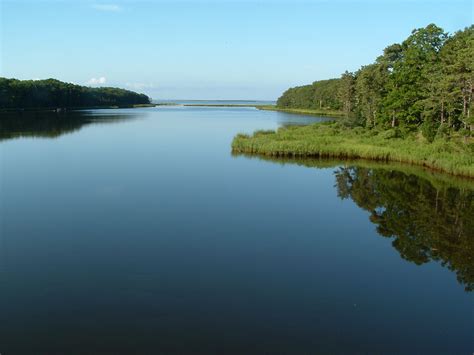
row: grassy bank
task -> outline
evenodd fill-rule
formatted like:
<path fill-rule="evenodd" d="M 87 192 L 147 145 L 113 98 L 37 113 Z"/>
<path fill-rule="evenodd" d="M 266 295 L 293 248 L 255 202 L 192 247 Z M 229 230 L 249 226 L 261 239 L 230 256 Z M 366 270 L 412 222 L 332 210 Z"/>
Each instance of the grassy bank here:
<path fill-rule="evenodd" d="M 256 154 L 277 157 L 318 157 L 348 159 L 362 159 L 398 162 L 419 165 L 452 174 L 474 178 L 474 143 L 472 138 L 467 139 L 459 136 L 455 136 L 439 138 L 430 143 L 419 134 L 413 133 L 402 134 L 397 130 L 387 130 L 383 131 L 360 128 L 349 129 L 337 123 L 320 123 L 302 127 L 287 127 L 281 128 L 277 131 L 258 131 L 251 135 L 240 134 L 235 137 L 232 143 L 232 149 L 234 153 Z"/>
<path fill-rule="evenodd" d="M 291 113 L 297 114 L 312 115 L 318 116 L 341 117 L 345 116 L 342 111 L 332 110 L 320 110 L 310 109 L 288 108 L 281 108 L 274 105 L 257 105 L 253 107 L 256 107 L 257 109 L 264 110 L 275 111 Z"/>

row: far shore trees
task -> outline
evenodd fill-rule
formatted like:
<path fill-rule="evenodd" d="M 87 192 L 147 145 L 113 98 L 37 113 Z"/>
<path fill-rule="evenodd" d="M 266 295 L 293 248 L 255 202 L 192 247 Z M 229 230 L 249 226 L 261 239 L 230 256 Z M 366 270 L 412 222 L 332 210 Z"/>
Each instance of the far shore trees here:
<path fill-rule="evenodd" d="M 23 80 L 0 78 L 0 109 L 50 108 L 72 108 L 102 106 L 121 106 L 145 104 L 150 104 L 150 98 L 146 95 L 123 89 L 109 87 L 93 88 L 63 82 L 54 79 L 40 80 Z"/>

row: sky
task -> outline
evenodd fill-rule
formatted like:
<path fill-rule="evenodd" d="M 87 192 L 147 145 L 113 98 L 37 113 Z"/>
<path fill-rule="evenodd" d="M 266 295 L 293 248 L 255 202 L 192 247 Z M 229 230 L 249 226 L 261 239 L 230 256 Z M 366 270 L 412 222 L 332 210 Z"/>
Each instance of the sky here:
<path fill-rule="evenodd" d="M 363 65 L 373 62 L 386 46 L 403 41 L 413 29 L 434 23 L 451 33 L 473 24 L 473 0 L 307 0 L 243 0 L 239 1 L 185 0 L 112 0 L 108 1 L 70 0 L 0 0 L 0 76 L 21 79 L 38 79 L 53 78 L 82 85 L 95 86 L 116 86 L 144 93 L 155 99 L 248 99 L 274 100 L 289 87 L 340 76 L 345 70 L 354 71 Z"/>

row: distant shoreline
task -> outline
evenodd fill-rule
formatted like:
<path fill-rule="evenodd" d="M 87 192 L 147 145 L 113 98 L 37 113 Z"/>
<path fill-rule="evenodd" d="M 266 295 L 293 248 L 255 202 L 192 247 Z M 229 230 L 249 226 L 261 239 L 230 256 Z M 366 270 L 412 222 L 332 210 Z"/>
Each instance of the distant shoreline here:
<path fill-rule="evenodd" d="M 245 104 L 202 104 L 186 103 L 182 104 L 178 103 L 160 103 L 159 105 L 173 106 L 198 107 L 246 107 L 255 108 L 259 110 L 273 111 L 280 112 L 296 114 L 304 115 L 321 116 L 339 118 L 346 116 L 342 111 L 328 110 L 301 109 L 293 108 L 280 108 L 275 105 L 267 105 Z"/>
<path fill-rule="evenodd" d="M 272 111 L 296 114 L 304 115 L 321 116 L 339 118 L 344 116 L 343 112 L 338 111 L 305 109 L 279 108 L 275 105 L 262 105 L 247 103 L 249 104 L 202 104 L 198 103 L 160 102 L 147 104 L 121 105 L 93 106 L 65 107 L 44 107 L 22 108 L 1 108 L 0 113 L 43 112 L 62 112 L 83 110 L 104 109 L 115 109 L 138 108 L 173 106 L 192 107 L 241 108 L 255 108 L 259 110 Z"/>
<path fill-rule="evenodd" d="M 281 108 L 274 105 L 257 105 L 255 106 L 257 109 L 264 110 L 275 111 L 289 113 L 306 115 L 321 116 L 331 117 L 338 118 L 344 117 L 345 115 L 342 111 L 330 110 L 301 109 L 297 108 Z"/>
<path fill-rule="evenodd" d="M 250 104 L 176 104 L 176 105 L 188 107 L 245 107 L 258 108 L 259 106 L 260 105 Z"/>

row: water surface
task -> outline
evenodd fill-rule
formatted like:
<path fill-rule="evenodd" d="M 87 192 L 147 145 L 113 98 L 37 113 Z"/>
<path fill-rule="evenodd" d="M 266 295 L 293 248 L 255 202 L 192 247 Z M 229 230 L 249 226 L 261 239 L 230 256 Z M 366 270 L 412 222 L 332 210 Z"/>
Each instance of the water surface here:
<path fill-rule="evenodd" d="M 154 102 L 164 104 L 190 105 L 247 105 L 251 106 L 260 105 L 275 105 L 277 101 L 265 100 L 154 100 Z"/>
<path fill-rule="evenodd" d="M 170 107 L 100 110 L 48 117 L 2 118 L 0 140 L 0 224 L 0 354 L 169 353 L 432 353 L 470 354 L 474 349 L 474 306 L 472 289 L 474 285 L 474 191 L 471 181 L 437 175 L 421 169 L 400 166 L 316 160 L 292 161 L 272 161 L 230 154 L 230 142 L 236 133 L 323 120 L 319 118 L 243 108 Z"/>

